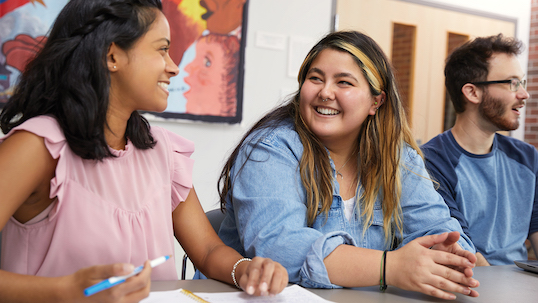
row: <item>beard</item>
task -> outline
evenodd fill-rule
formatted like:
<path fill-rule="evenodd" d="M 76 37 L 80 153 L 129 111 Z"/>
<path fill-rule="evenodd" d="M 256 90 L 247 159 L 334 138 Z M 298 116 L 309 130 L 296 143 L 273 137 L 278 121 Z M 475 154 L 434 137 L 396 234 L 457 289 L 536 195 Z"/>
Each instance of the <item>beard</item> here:
<path fill-rule="evenodd" d="M 507 114 L 507 108 L 505 102 L 497 98 L 490 96 L 487 90 L 484 90 L 484 93 L 482 101 L 479 105 L 479 112 L 482 117 L 497 127 L 500 131 L 509 131 L 516 130 L 519 126 L 519 118 L 514 121 L 504 116 Z"/>

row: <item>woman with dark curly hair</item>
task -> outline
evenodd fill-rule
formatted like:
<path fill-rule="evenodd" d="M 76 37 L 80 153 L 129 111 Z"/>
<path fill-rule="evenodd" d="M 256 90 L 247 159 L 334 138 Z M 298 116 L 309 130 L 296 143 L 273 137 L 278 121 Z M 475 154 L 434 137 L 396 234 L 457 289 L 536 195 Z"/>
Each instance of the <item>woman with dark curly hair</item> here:
<path fill-rule="evenodd" d="M 15 91 L 0 116 L 1 129 L 7 135 L 0 140 L 0 228 L 2 235 L 0 282 L 0 302 L 137 302 L 149 294 L 150 280 L 174 280 L 178 278 L 174 260 L 174 237 L 179 241 L 197 268 L 208 276 L 243 288 L 249 294 L 263 295 L 279 293 L 287 284 L 287 272 L 280 264 L 264 258 L 246 259 L 222 243 L 208 221 L 192 186 L 193 143 L 160 127 L 152 127 L 137 111 L 162 111 L 166 108 L 170 78 L 177 75 L 179 69 L 169 56 L 170 30 L 159 0 L 71 0 L 60 13 L 44 47 L 26 68 Z M 144 270 L 120 284 L 90 296 L 84 296 L 84 289 L 112 276 L 126 275 L 133 271 L 133 265 L 144 264 Z M 152 269 L 148 260 L 171 254 L 173 259 Z"/>

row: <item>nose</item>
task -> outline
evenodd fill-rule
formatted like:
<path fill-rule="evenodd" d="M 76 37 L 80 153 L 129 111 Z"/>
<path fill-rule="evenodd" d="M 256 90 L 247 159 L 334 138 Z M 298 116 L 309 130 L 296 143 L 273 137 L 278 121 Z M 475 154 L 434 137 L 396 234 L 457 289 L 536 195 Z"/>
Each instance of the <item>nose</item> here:
<path fill-rule="evenodd" d="M 169 55 L 167 55 L 166 67 L 166 72 L 170 74 L 170 77 L 173 77 L 178 75 L 179 73 L 179 68 L 173 61 Z"/>
<path fill-rule="evenodd" d="M 517 98 L 521 100 L 524 100 L 530 98 L 530 96 L 525 87 L 522 86 L 524 85 L 520 85 L 518 90 L 516 94 Z"/>
<path fill-rule="evenodd" d="M 335 100 L 335 94 L 330 83 L 329 82 L 325 82 L 319 93 L 319 98 L 320 96 L 321 100 Z"/>

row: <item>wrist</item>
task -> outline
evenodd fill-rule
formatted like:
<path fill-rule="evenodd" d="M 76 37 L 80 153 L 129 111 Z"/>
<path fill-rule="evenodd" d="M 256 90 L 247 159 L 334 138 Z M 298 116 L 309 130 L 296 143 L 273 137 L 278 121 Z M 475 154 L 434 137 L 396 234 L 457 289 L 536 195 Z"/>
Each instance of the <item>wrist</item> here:
<path fill-rule="evenodd" d="M 381 292 L 384 292 L 385 291 L 387 287 L 386 274 L 386 267 L 387 255 L 388 251 L 386 250 L 384 251 L 383 252 L 381 257 L 380 268 L 380 279 L 379 288 Z"/>
<path fill-rule="evenodd" d="M 234 264 L 231 273 L 232 280 L 235 285 L 238 289 L 241 289 L 239 282 L 241 277 L 244 273 L 248 265 L 252 260 L 249 258 L 241 258 Z"/>

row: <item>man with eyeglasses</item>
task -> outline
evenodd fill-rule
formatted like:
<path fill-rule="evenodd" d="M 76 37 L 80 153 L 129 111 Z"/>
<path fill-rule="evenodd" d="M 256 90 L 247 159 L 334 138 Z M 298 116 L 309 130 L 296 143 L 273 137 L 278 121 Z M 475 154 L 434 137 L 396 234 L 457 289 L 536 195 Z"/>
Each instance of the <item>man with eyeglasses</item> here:
<path fill-rule="evenodd" d="M 521 53 L 522 43 L 516 39 L 504 37 L 500 34 L 495 36 L 477 38 L 459 47 L 448 57 L 445 67 L 445 84 L 456 113 L 455 126 L 432 139 L 422 147 L 426 160 L 426 165 L 433 180 L 437 182 L 437 190 L 443 197 L 453 216 L 458 219 L 464 232 L 471 238 L 477 249 L 477 265 L 500 265 L 513 264 L 514 260 L 528 259 L 525 240 L 530 239 L 534 250 L 538 252 L 538 195 L 537 191 L 538 153 L 533 146 L 511 137 L 502 135 L 497 131 L 511 131 L 518 128 L 521 111 L 529 94 L 525 89 L 527 81 L 516 56 Z"/>

